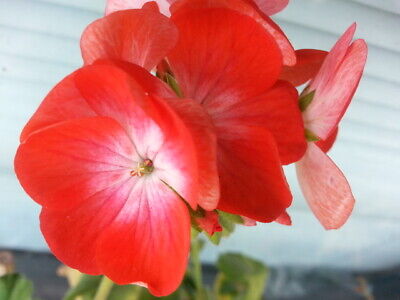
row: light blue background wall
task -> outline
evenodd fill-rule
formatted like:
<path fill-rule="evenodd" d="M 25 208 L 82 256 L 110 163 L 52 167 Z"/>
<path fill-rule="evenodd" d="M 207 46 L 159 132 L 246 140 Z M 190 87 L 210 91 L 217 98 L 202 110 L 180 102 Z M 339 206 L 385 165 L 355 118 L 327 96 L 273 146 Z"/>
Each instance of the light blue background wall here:
<path fill-rule="evenodd" d="M 231 238 L 223 242 L 220 248 L 208 246 L 203 258 L 208 261 L 215 258 L 218 251 L 233 250 L 245 251 L 271 264 L 288 264 L 366 269 L 380 268 L 400 263 L 400 194 L 399 190 L 400 160 L 400 0 L 293 0 L 287 10 L 276 18 L 286 31 L 296 48 L 318 48 L 328 50 L 343 31 L 355 20 L 359 24 L 357 36 L 366 39 L 370 47 L 370 54 L 365 76 L 341 128 L 340 137 L 331 155 L 346 174 L 352 185 L 357 202 L 353 217 L 342 230 L 329 232 L 324 231 L 310 213 L 299 191 L 292 168 L 288 170 L 288 178 L 293 188 L 295 203 L 290 210 L 294 223 L 293 227 L 285 227 L 275 224 L 260 225 L 255 228 L 242 228 Z M 88 23 L 102 15 L 104 0 L 0 0 L 0 247 L 39 250 L 47 249 L 39 231 L 38 216 L 38 206 L 23 193 L 13 173 L 12 161 L 18 142 L 19 132 L 42 99 L 53 85 L 74 69 L 80 66 L 79 35 Z"/>

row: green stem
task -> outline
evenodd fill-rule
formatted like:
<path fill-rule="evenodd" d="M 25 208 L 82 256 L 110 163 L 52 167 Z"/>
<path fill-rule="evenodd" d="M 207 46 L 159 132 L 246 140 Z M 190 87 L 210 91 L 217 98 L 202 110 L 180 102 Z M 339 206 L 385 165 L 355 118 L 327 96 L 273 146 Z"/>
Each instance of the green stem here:
<path fill-rule="evenodd" d="M 95 296 L 94 299 L 95 300 L 107 300 L 109 296 L 114 284 L 110 279 L 105 276 L 103 276 Z"/>
<path fill-rule="evenodd" d="M 204 291 L 202 275 L 202 269 L 200 257 L 200 242 L 198 237 L 194 237 L 192 241 L 191 256 L 191 260 L 193 268 L 193 275 L 197 292 L 198 295 L 202 295 Z M 198 299 L 201 299 L 201 296 L 199 296 Z"/>

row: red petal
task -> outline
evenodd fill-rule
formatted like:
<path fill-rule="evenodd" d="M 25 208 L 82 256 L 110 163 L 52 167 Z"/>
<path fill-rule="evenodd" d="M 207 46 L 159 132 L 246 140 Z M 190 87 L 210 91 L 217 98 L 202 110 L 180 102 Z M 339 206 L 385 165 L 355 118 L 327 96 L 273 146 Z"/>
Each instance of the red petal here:
<path fill-rule="evenodd" d="M 120 61 L 106 60 L 99 60 L 94 64 L 116 66 L 123 70 L 131 76 L 141 87 L 145 92 L 155 95 L 162 98 L 173 98 L 177 96 L 172 90 L 167 84 L 151 74 L 150 72 L 139 66 L 134 64 Z"/>
<path fill-rule="evenodd" d="M 231 127 L 237 124 L 261 126 L 267 128 L 273 135 L 277 143 L 282 163 L 287 164 L 297 161 L 304 155 L 307 145 L 304 135 L 304 127 L 302 117 L 297 102 L 298 94 L 295 88 L 288 83 L 280 80 L 274 87 L 267 92 L 259 96 L 253 98 L 240 101 L 232 101 L 228 104 L 223 103 L 219 106 L 212 107 L 208 109 L 213 118 L 214 122 L 217 126 L 224 126 L 226 131 L 232 132 Z"/>
<path fill-rule="evenodd" d="M 284 66 L 284 67 L 280 76 L 280 79 L 288 81 L 294 85 L 294 86 L 298 86 L 303 84 L 315 77 L 319 70 L 328 52 L 320 50 L 310 49 L 302 49 L 300 50 L 296 50 L 296 54 L 297 60 L 295 66 Z"/>
<path fill-rule="evenodd" d="M 278 217 L 275 221 L 276 222 L 282 225 L 290 226 L 292 225 L 292 221 L 290 215 L 286 212 L 283 213 L 283 214 Z"/>
<path fill-rule="evenodd" d="M 211 105 L 216 102 L 229 104 L 230 101 L 256 96 L 266 90 L 274 84 L 280 72 L 282 63 L 280 52 L 274 40 L 262 27 L 249 17 L 227 9 L 199 9 L 175 15 L 173 19 L 179 30 L 179 42 L 169 56 L 169 63 L 180 85 L 185 97 L 194 99 L 206 105 Z"/>
<path fill-rule="evenodd" d="M 199 169 L 199 182 L 200 192 L 198 204 L 206 210 L 212 210 L 216 208 L 219 197 L 219 186 L 218 171 L 216 165 L 216 138 L 213 125 L 208 115 L 201 106 L 201 105 L 194 101 L 189 99 L 171 98 L 175 95 L 164 83 L 139 66 L 127 63 L 104 61 L 99 61 L 98 64 L 109 65 L 117 65 L 122 68 L 138 82 L 145 91 L 149 93 L 168 98 L 164 99 L 174 111 L 182 120 L 191 134 L 195 144 Z M 112 74 L 112 71 L 97 72 L 99 73 Z M 120 77 L 113 75 L 110 78 L 110 80 Z M 119 101 L 117 96 L 114 105 Z M 122 112 L 130 109 L 122 108 Z M 127 117 L 134 120 L 136 117 Z M 96 87 L 98 83 L 92 85 Z M 95 100 L 97 104 L 100 101 Z M 84 84 L 85 89 L 88 87 Z M 106 111 L 112 110 L 107 108 Z M 100 83 L 105 85 L 108 83 Z"/>
<path fill-rule="evenodd" d="M 323 226 L 327 229 L 338 229 L 345 223 L 351 214 L 354 206 L 355 200 L 353 196 L 348 182 L 343 174 L 330 158 L 313 143 L 309 143 L 308 149 L 303 159 L 296 164 L 297 176 L 304 195 L 312 211 Z"/>
<path fill-rule="evenodd" d="M 41 228 L 52 251 L 61 261 L 83 272 L 91 274 L 105 274 L 117 283 L 126 284 L 139 281 L 147 284 L 153 294 L 157 296 L 163 296 L 171 293 L 179 286 L 186 268 L 189 250 L 190 232 L 190 222 L 187 208 L 174 192 L 158 179 L 153 177 L 145 180 L 134 182 L 135 178 L 131 177 L 127 180 L 116 184 L 111 182 L 109 187 L 96 193 L 75 210 L 69 211 L 57 212 L 44 209 L 41 216 Z"/>
<path fill-rule="evenodd" d="M 275 39 L 282 53 L 283 57 L 283 64 L 287 66 L 292 66 L 296 64 L 296 56 L 295 51 L 293 47 L 283 31 L 272 19 L 266 16 L 263 16 L 264 23 L 259 19 L 257 19 L 267 30 Z"/>
<path fill-rule="evenodd" d="M 40 204 L 52 209 L 68 209 L 74 207 L 86 199 L 116 183 L 121 182 L 130 178 L 130 172 L 137 164 L 139 158 L 130 140 L 120 125 L 112 119 L 99 117 L 82 119 L 64 122 L 33 134 L 19 147 L 15 160 L 15 170 L 21 184 L 29 195 Z"/>
<path fill-rule="evenodd" d="M 34 134 L 20 147 L 16 159 L 16 171 L 22 184 L 29 194 L 45 206 L 42 216 L 42 230 L 51 248 L 59 259 L 65 263 L 84 272 L 92 274 L 104 274 L 119 283 L 145 282 L 156 296 L 166 295 L 174 291 L 179 285 L 186 267 L 190 236 L 190 224 L 187 208 L 181 199 L 164 182 L 171 184 L 164 164 L 166 156 L 175 162 L 192 166 L 193 160 L 186 140 L 173 139 L 173 135 L 168 137 L 171 143 L 166 143 L 153 161 L 156 169 L 151 175 L 141 178 L 131 176 L 130 171 L 138 164 L 134 161 L 137 157 L 133 144 L 123 128 L 110 118 L 96 117 L 65 122 Z M 190 179 L 193 174 L 184 170 L 177 165 L 178 171 L 168 175 L 176 177 L 191 188 L 195 188 Z M 173 147 L 178 148 L 179 153 L 172 151 Z M 132 162 L 126 157 L 133 157 Z M 58 209 L 53 212 L 50 207 Z M 180 140 L 183 144 L 177 145 Z"/>
<path fill-rule="evenodd" d="M 87 27 L 82 36 L 81 43 L 82 54 L 85 64 L 90 64 L 99 59 L 112 59 L 125 61 L 137 64 L 149 70 L 155 67 L 165 56 L 176 43 L 178 33 L 176 29 L 168 18 L 150 8 L 138 10 L 126 10 L 117 12 L 97 20 Z"/>
<path fill-rule="evenodd" d="M 177 2 L 170 8 L 174 15 L 182 12 L 186 12 L 191 9 L 212 8 L 227 8 L 248 16 L 252 18 L 261 25 L 273 36 L 279 47 L 283 56 L 283 63 L 286 65 L 294 65 L 296 62 L 295 52 L 290 42 L 278 25 L 270 18 L 266 15 L 256 6 L 252 0 L 248 0 L 244 1 L 240 0 L 216 0 L 212 1 L 196 0 L 182 0 Z"/>
<path fill-rule="evenodd" d="M 177 198 L 176 194 L 159 181 L 147 184 L 140 189 L 133 190 L 130 198 L 114 220 L 102 233 L 97 245 L 96 259 L 103 272 L 114 281 L 120 284 L 126 284 L 134 282 L 145 282 L 154 296 L 165 296 L 176 290 L 181 282 L 186 269 L 190 240 L 190 218 L 185 204 Z"/>
<path fill-rule="evenodd" d="M 34 132 L 63 121 L 94 116 L 96 115 L 79 92 L 75 85 L 74 77 L 76 73 L 74 73 L 65 78 L 60 83 L 56 85 L 43 101 L 35 113 L 31 118 L 22 131 L 20 139 L 22 143 Z"/>
<path fill-rule="evenodd" d="M 198 204 L 206 210 L 214 210 L 217 206 L 220 196 L 219 181 L 217 165 L 217 139 L 211 119 L 201 106 L 195 101 L 187 99 L 170 98 L 165 100 L 183 121 L 189 130 L 193 138 L 196 148 L 199 171 L 199 186 L 200 190 Z"/>
<path fill-rule="evenodd" d="M 90 117 L 98 115 L 88 103 L 77 87 L 75 81 L 76 74 L 82 73 L 78 70 L 65 78 L 60 83 L 56 85 L 43 101 L 35 113 L 24 128 L 21 134 L 21 142 L 27 139 L 34 132 L 67 120 Z M 146 91 L 150 91 L 155 94 L 165 97 L 173 97 L 174 95 L 170 88 L 160 81 L 155 79 L 151 74 L 140 67 L 134 64 L 105 60 L 98 60 L 95 65 L 106 65 L 111 66 L 107 69 L 101 69 L 97 67 L 100 72 L 106 72 L 108 71 L 116 73 L 117 79 L 109 78 L 109 82 L 104 84 L 111 84 L 112 88 L 117 88 L 118 82 L 121 75 L 123 83 L 127 81 L 127 75 L 123 75 L 121 71 L 115 70 L 117 66 L 122 69 L 134 78 L 140 86 L 133 82 L 129 83 L 136 88 L 131 91 L 137 94 L 137 99 L 144 99 L 144 93 L 142 88 Z M 126 107 L 121 107 L 122 112 L 126 114 Z M 106 111 L 104 115 L 109 116 L 110 112 Z M 82 89 L 86 90 L 84 84 Z M 83 69 L 92 68 L 90 66 Z M 121 99 L 117 99 L 118 104 Z"/>
<path fill-rule="evenodd" d="M 241 215 L 262 222 L 271 222 L 284 212 L 287 207 L 291 204 L 292 197 L 284 176 L 279 157 L 278 151 L 273 137 L 266 129 L 258 127 L 252 127 L 238 126 L 227 130 L 223 127 L 217 128 L 219 138 L 218 161 L 218 167 L 220 176 L 221 192 L 221 197 L 218 209 L 234 214 Z"/>
<path fill-rule="evenodd" d="M 200 217 L 196 218 L 196 221 L 199 227 L 209 234 L 211 236 L 216 232 L 221 232 L 223 229 L 219 222 L 219 214 L 214 211 L 207 211 L 204 217 Z"/>
<path fill-rule="evenodd" d="M 288 5 L 289 1 L 290 0 L 253 0 L 255 3 L 259 8 L 264 13 L 269 16 L 277 13 L 281 11 Z"/>
<path fill-rule="evenodd" d="M 120 69 L 110 65 L 94 65 L 81 69 L 76 75 L 76 83 L 85 99 L 96 113 L 102 116 L 107 116 L 117 120 L 127 131 L 135 144 L 136 149 L 141 157 L 151 159 L 154 164 L 158 163 L 163 165 L 163 175 L 167 183 L 171 186 L 186 200 L 195 208 L 198 201 L 198 188 L 196 184 L 196 192 L 192 187 L 192 183 L 188 185 L 188 181 L 198 181 L 198 167 L 194 142 L 192 136 L 183 122 L 164 101 L 156 97 L 143 97 L 143 91 L 128 74 Z M 181 159 L 182 151 L 186 151 L 188 155 L 193 155 L 190 162 Z M 143 106 L 143 109 L 135 109 L 135 105 Z M 182 174 L 189 177 L 183 179 Z"/>
<path fill-rule="evenodd" d="M 352 25 L 338 41 L 326 58 L 320 70 L 315 78 L 311 83 L 309 89 L 311 91 L 315 90 L 315 95 L 313 100 L 304 113 L 304 118 L 307 128 L 322 139 L 326 139 L 338 125 L 352 99 L 357 88 L 363 72 L 367 56 L 367 44 L 362 40 L 357 40 L 349 46 L 355 30 L 355 25 Z"/>
<path fill-rule="evenodd" d="M 61 261 L 65 264 L 86 274 L 95 275 L 99 275 L 104 273 L 99 267 L 95 256 L 96 252 L 97 240 L 103 231 L 109 226 L 125 204 L 130 195 L 133 184 L 130 177 L 128 180 L 115 183 L 109 181 L 109 186 L 98 192 L 89 198 L 77 208 L 73 210 L 55 211 L 43 208 L 40 218 L 41 222 L 41 230 L 52 253 Z"/>
<path fill-rule="evenodd" d="M 326 153 L 331 149 L 337 138 L 339 128 L 337 127 L 332 133 L 326 140 L 320 140 L 314 143 L 324 152 Z"/>
<path fill-rule="evenodd" d="M 149 3 L 149 0 L 107 0 L 106 9 L 105 14 L 107 15 L 120 10 L 135 9 L 139 9 L 143 7 L 146 3 Z M 174 3 L 174 0 L 152 0 L 156 2 L 160 10 L 164 15 L 169 16 L 170 14 L 169 9 L 170 3 Z"/>

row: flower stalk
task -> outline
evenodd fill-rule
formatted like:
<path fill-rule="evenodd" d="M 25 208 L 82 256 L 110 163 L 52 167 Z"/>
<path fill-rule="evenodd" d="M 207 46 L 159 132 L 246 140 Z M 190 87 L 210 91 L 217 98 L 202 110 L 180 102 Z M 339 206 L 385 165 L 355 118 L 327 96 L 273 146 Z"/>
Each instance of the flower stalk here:
<path fill-rule="evenodd" d="M 94 299 L 95 300 L 107 300 L 109 296 L 114 285 L 113 281 L 112 281 L 108 278 L 109 277 L 103 276 L 97 291 L 95 296 Z"/>

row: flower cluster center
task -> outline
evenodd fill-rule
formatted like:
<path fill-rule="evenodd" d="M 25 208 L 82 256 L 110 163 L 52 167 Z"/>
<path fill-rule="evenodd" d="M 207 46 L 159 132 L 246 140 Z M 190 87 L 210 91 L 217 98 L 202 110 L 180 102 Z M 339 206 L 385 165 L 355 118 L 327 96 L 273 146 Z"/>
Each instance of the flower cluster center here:
<path fill-rule="evenodd" d="M 151 174 L 154 170 L 154 166 L 152 161 L 149 159 L 145 159 L 145 160 L 139 163 L 138 164 L 137 168 L 133 170 L 130 172 L 131 176 L 136 176 L 141 177 L 147 174 Z"/>

